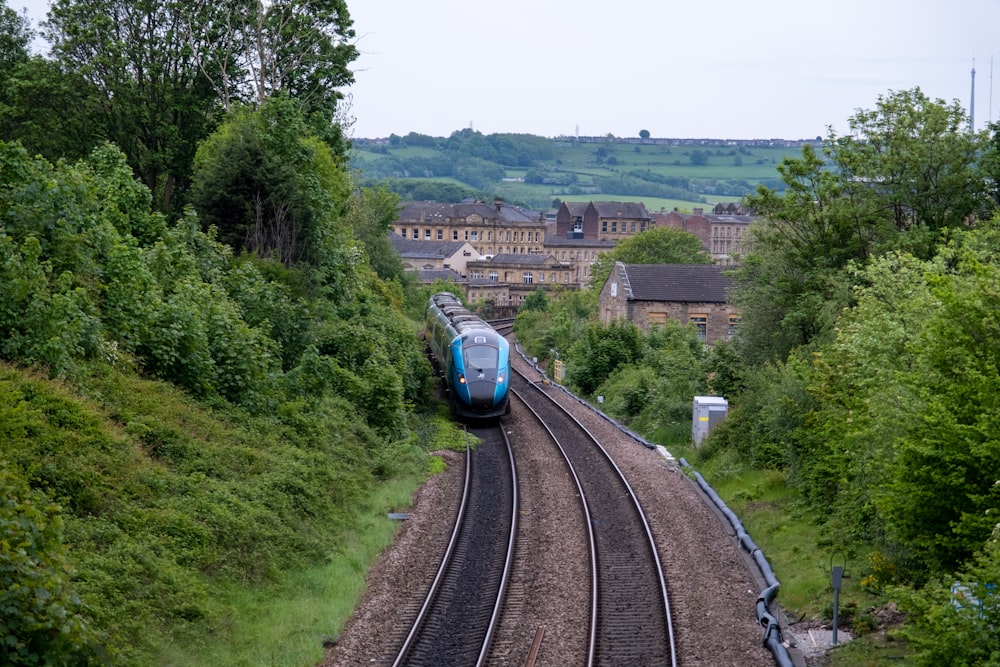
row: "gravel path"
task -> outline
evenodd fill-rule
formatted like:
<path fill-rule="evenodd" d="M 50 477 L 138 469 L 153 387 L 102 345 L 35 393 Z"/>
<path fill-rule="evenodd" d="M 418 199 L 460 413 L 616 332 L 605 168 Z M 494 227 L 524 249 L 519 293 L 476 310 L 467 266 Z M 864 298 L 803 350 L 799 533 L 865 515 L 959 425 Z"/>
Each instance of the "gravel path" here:
<path fill-rule="evenodd" d="M 672 608 L 682 667 L 747 667 L 775 665 L 774 657 L 761 645 L 762 631 L 755 618 L 755 602 L 760 589 L 728 528 L 675 463 L 640 444 L 560 390 L 551 386 L 548 391 L 594 433 L 617 461 L 644 508 L 660 550 Z M 498 651 L 491 665 L 523 665 L 532 639 L 538 627 L 544 626 L 544 637 L 537 665 L 580 665 L 586 640 L 587 575 L 582 575 L 586 551 L 573 520 L 568 474 L 527 417 L 518 414 L 516 403 L 513 414 L 503 421 L 514 442 L 522 443 L 515 452 L 522 489 L 522 539 L 518 550 L 524 564 L 512 575 L 513 610 L 502 619 L 497 635 Z M 408 622 L 415 596 L 420 599 L 437 566 L 441 555 L 420 547 L 432 542 L 431 535 L 450 532 L 462 481 L 463 454 L 441 452 L 449 468 L 420 487 L 392 546 L 368 572 L 366 593 L 335 646 L 330 648 L 322 667 L 369 666 L 379 664 L 393 629 Z M 540 443 L 535 447 L 524 447 L 524 443 Z"/>

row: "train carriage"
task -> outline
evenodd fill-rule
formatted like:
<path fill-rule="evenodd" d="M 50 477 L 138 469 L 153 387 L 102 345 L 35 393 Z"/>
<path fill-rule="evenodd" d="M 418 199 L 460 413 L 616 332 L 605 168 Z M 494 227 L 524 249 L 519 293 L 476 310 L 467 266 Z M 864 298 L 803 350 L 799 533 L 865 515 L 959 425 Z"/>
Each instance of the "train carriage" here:
<path fill-rule="evenodd" d="M 445 377 L 453 409 L 460 418 L 494 418 L 509 413 L 509 401 L 510 363 L 508 342 L 486 322 L 466 309 L 457 297 L 446 291 L 430 297 L 426 318 L 426 329 L 431 349 Z"/>

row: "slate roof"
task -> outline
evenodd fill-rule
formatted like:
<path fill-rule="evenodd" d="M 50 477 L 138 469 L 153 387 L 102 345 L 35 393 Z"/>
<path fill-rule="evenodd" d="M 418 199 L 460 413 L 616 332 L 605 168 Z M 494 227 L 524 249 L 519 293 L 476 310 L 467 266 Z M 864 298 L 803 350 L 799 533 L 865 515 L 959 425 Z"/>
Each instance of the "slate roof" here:
<path fill-rule="evenodd" d="M 598 249 L 604 249 L 608 250 L 612 249 L 616 246 L 617 241 L 613 239 L 571 239 L 554 234 L 545 234 L 544 248 L 573 247 L 573 248 L 582 247 L 588 247 Z"/>
<path fill-rule="evenodd" d="M 490 262 L 497 264 L 513 264 L 536 265 L 543 265 L 548 263 L 551 259 L 550 255 L 534 253 L 527 254 L 517 253 L 504 253 L 495 255 Z"/>
<path fill-rule="evenodd" d="M 462 284 L 466 282 L 466 279 L 452 269 L 420 269 L 416 271 L 422 284 L 431 284 L 437 280 L 450 280 L 457 284 Z"/>
<path fill-rule="evenodd" d="M 736 223 L 749 224 L 757 220 L 756 216 L 750 215 L 706 213 L 704 212 L 694 214 L 682 213 L 675 211 L 673 213 L 685 220 L 695 217 L 707 218 L 710 222 L 735 224 Z"/>
<path fill-rule="evenodd" d="M 653 219 L 643 203 L 639 202 L 612 202 L 596 201 L 591 203 L 593 204 L 600 218 L 617 218 L 621 212 L 621 218 L 636 219 Z"/>
<path fill-rule="evenodd" d="M 401 257 L 415 258 L 441 259 L 450 257 L 460 250 L 466 242 L 462 241 L 425 241 L 409 239 L 405 239 L 395 232 L 390 232 L 390 238 L 394 247 Z"/>
<path fill-rule="evenodd" d="M 623 268 L 622 275 L 628 300 L 645 301 L 698 303 L 726 303 L 728 292 L 732 285 L 731 279 L 723 273 L 723 268 L 717 265 L 639 264 L 626 264 L 616 263 Z"/>
<path fill-rule="evenodd" d="M 589 205 L 589 202 L 562 202 L 566 207 L 569 214 L 573 217 L 582 217 L 585 213 Z"/>

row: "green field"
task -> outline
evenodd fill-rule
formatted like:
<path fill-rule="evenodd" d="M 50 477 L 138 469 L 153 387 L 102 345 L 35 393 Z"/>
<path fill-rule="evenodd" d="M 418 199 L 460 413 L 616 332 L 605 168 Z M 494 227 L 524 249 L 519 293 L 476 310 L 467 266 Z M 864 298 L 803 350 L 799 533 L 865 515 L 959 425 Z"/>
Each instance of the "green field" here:
<path fill-rule="evenodd" d="M 801 156 L 801 148 L 791 147 L 714 145 L 706 146 L 631 144 L 610 141 L 599 143 L 563 142 L 530 136 L 530 150 L 522 151 L 520 159 L 511 159 L 512 151 L 499 156 L 481 148 L 500 135 L 478 136 L 479 144 L 457 146 L 441 137 L 436 145 L 407 146 L 403 140 L 393 145 L 374 145 L 359 139 L 355 144 L 351 164 L 366 180 L 378 182 L 424 182 L 423 193 L 428 192 L 427 183 L 458 184 L 468 189 L 468 196 L 499 196 L 512 203 L 545 209 L 556 199 L 563 201 L 617 200 L 642 202 L 651 210 L 676 209 L 689 212 L 696 207 L 709 208 L 717 203 L 737 201 L 760 185 L 779 190 L 783 187 L 776 167 L 785 159 Z M 506 135 L 509 147 L 518 141 L 518 136 Z M 458 168 L 463 163 L 474 167 Z"/>

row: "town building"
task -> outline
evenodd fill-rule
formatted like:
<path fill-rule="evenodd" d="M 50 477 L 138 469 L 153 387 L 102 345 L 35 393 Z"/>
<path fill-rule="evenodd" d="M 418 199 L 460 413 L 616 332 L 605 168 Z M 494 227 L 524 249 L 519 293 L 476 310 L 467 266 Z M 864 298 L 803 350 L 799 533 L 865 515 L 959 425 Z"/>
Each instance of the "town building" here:
<path fill-rule="evenodd" d="M 433 269 L 451 269 L 461 276 L 467 276 L 467 262 L 481 259 L 482 255 L 468 242 L 458 241 L 421 241 L 404 238 L 394 232 L 390 232 L 390 241 L 402 259 L 404 269 L 409 271 Z"/>
<path fill-rule="evenodd" d="M 492 205 L 479 201 L 457 203 L 409 202 L 404 204 L 394 225 L 394 242 L 408 269 L 452 268 L 466 279 L 467 298 L 471 301 L 494 301 L 500 305 L 517 305 L 529 293 L 540 287 L 547 290 L 556 285 L 569 288 L 582 288 L 590 283 L 592 266 L 601 254 L 614 248 L 620 240 L 659 226 L 678 227 L 698 236 L 717 264 L 730 266 L 748 249 L 750 225 L 754 218 L 735 204 L 720 204 L 708 215 L 699 207 L 690 215 L 678 211 L 650 213 L 642 203 L 609 201 L 563 202 L 554 213 L 529 212 L 506 204 L 497 198 Z"/>
<path fill-rule="evenodd" d="M 705 249 L 709 251 L 715 263 L 724 266 L 733 265 L 750 250 L 750 242 L 749 227 L 756 218 L 735 204 L 717 204 L 712 213 L 706 214 L 703 208 L 694 208 L 693 214 L 683 214 L 675 210 L 668 213 L 662 212 L 657 215 L 657 225 L 680 228 L 699 237 Z"/>
<path fill-rule="evenodd" d="M 568 238 L 606 240 L 615 242 L 627 237 L 651 228 L 656 225 L 656 217 L 649 213 L 644 204 L 634 202 L 592 201 L 584 205 L 573 202 L 563 202 L 556 214 L 556 236 Z"/>
<path fill-rule="evenodd" d="M 492 205 L 477 201 L 457 203 L 423 202 L 408 202 L 403 205 L 393 226 L 395 232 L 405 239 L 416 241 L 458 241 L 470 243 L 480 255 L 517 254 L 542 253 L 544 246 L 544 219 L 540 212 L 528 212 L 508 205 L 498 198 Z"/>
<path fill-rule="evenodd" d="M 549 254 L 530 254 L 506 253 L 468 263 L 469 279 L 467 290 L 467 297 L 470 302 L 490 301 L 499 305 L 520 305 L 527 296 L 539 288 L 549 290 L 559 286 L 566 288 L 576 288 L 576 284 L 572 282 L 569 267 Z M 496 300 L 506 289 L 507 303 Z"/>
<path fill-rule="evenodd" d="M 667 320 L 694 326 L 700 339 L 707 344 L 713 344 L 721 340 L 730 340 L 735 332 L 740 318 L 738 309 L 729 303 L 728 297 L 731 281 L 720 265 L 628 264 L 616 262 L 600 293 L 599 299 L 600 321 L 606 325 L 617 319 L 628 320 L 647 333 L 652 326 L 667 324 Z"/>

